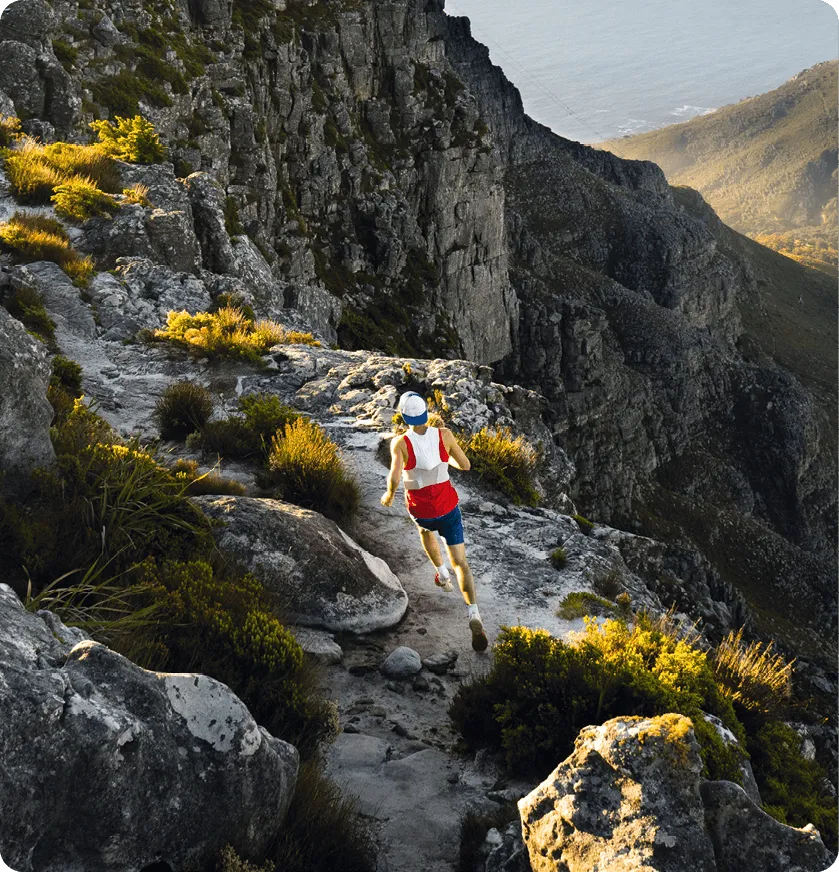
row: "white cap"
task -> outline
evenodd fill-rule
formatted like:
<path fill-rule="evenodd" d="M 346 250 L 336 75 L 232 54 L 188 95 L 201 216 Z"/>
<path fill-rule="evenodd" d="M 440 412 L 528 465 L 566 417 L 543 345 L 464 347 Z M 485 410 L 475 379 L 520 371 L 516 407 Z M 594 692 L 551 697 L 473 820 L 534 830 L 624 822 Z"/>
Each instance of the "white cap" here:
<path fill-rule="evenodd" d="M 428 420 L 428 414 L 426 402 L 420 395 L 414 392 L 406 392 L 399 398 L 398 409 L 407 425 L 420 426 L 426 424 Z"/>

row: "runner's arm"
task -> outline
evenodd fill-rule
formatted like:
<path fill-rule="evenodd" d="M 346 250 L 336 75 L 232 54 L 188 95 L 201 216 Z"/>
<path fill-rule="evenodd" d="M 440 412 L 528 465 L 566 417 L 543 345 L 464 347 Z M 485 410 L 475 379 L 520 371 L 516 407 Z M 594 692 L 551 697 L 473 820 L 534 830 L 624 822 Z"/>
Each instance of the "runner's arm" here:
<path fill-rule="evenodd" d="M 405 460 L 404 454 L 403 441 L 401 437 L 395 437 L 391 443 L 391 465 L 387 483 L 387 489 L 381 498 L 382 505 L 387 506 L 391 506 L 399 483 Z"/>
<path fill-rule="evenodd" d="M 464 471 L 470 470 L 471 464 L 465 453 L 450 430 L 446 428 L 441 428 L 444 446 L 449 455 L 449 464 L 455 468 Z"/>

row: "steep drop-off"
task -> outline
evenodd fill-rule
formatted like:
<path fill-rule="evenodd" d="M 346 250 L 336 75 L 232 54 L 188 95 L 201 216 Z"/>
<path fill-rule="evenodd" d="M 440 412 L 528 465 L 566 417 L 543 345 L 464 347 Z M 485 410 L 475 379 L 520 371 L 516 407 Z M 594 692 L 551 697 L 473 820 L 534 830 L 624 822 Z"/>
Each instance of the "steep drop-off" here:
<path fill-rule="evenodd" d="M 672 540 L 682 578 L 744 593 L 761 629 L 814 656 L 830 656 L 835 599 L 835 322 L 814 320 L 808 354 L 796 357 L 796 330 L 777 342 L 772 312 L 793 298 L 808 312 L 827 308 L 832 288 L 791 263 L 782 272 L 726 229 L 695 193 L 671 190 L 658 166 L 626 160 L 558 138 L 525 116 L 518 93 L 469 34 L 468 20 L 447 17 L 439 0 L 292 2 L 257 0 L 125 3 L 24 0 L 4 14 L 0 31 L 5 59 L 0 82 L 32 134 L 85 139 L 92 118 L 143 110 L 163 135 L 179 176 L 205 169 L 220 182 L 227 230 L 209 221 L 208 194 L 188 188 L 201 251 L 183 256 L 177 232 L 163 240 L 173 269 L 238 276 L 263 311 L 296 308 L 324 335 L 349 348 L 374 348 L 495 363 L 497 376 L 535 388 L 546 397 L 545 420 L 576 466 L 570 493 L 582 510 L 601 520 Z M 655 578 L 664 599 L 687 609 L 685 589 Z M 272 282 L 255 281 L 245 265 L 265 257 Z M 98 255 L 103 248 L 87 230 L 79 244 Z M 128 234 L 119 253 L 138 255 Z"/>

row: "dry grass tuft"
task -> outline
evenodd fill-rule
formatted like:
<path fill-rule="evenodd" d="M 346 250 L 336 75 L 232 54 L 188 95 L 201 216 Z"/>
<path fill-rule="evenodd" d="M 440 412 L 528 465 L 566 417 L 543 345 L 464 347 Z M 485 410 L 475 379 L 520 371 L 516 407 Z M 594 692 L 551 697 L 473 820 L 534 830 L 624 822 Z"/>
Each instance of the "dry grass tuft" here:
<path fill-rule="evenodd" d="M 90 257 L 83 257 L 71 247 L 66 231 L 58 221 L 42 216 L 32 215 L 16 212 L 9 221 L 0 224 L 0 240 L 5 248 L 11 252 L 14 259 L 20 263 L 30 263 L 42 260 L 52 261 L 57 264 L 79 285 L 86 285 L 96 269 Z"/>
<path fill-rule="evenodd" d="M 538 458 L 538 452 L 522 435 L 516 436 L 507 427 L 494 430 L 485 427 L 470 437 L 464 448 L 475 472 L 490 485 L 496 487 L 516 504 L 536 505 L 540 500 L 534 482 L 534 473 Z"/>

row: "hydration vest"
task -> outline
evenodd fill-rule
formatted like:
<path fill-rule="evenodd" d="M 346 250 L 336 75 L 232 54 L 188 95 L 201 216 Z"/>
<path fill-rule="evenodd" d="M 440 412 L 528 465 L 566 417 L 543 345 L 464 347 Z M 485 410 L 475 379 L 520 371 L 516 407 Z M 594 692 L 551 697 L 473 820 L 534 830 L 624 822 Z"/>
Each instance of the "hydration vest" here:
<path fill-rule="evenodd" d="M 403 477 L 408 512 L 415 517 L 425 519 L 442 517 L 452 511 L 458 504 L 458 496 L 449 479 L 448 462 L 449 456 L 444 446 L 442 434 L 438 428 L 429 426 L 422 435 L 412 430 L 405 434 L 404 441 L 408 454 L 408 459 L 403 468 Z"/>

